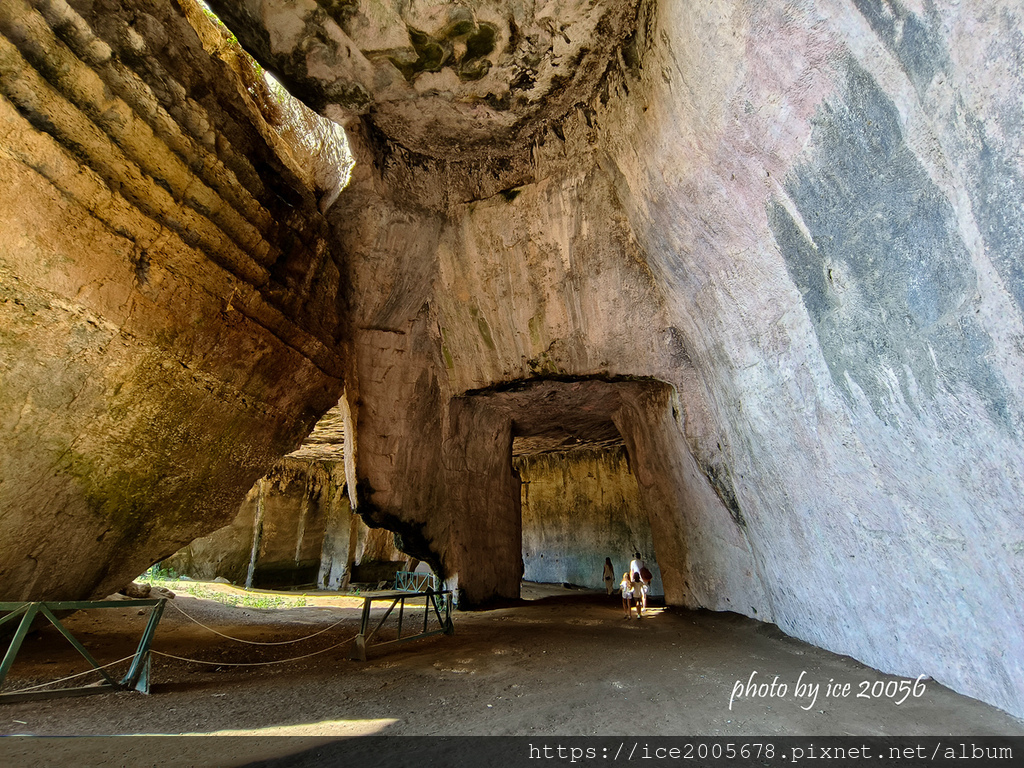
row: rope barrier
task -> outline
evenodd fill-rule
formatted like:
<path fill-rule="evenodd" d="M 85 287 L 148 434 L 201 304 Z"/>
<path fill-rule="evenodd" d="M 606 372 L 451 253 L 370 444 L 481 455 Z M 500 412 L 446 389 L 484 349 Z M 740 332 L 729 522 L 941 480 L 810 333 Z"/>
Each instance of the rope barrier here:
<path fill-rule="evenodd" d="M 187 658 L 152 649 L 148 653 L 184 662 L 214 666 L 245 667 L 267 666 L 294 662 L 317 656 L 352 642 L 359 635 L 357 634 L 324 649 L 299 656 L 285 659 L 262 662 L 218 662 Z M 331 630 L 344 622 L 344 618 L 310 635 L 295 640 L 268 642 L 250 641 L 226 635 L 194 618 L 172 602 L 167 601 L 181 614 L 199 626 L 223 638 L 251 645 L 274 646 L 291 644 L 305 641 Z M 63 678 L 9 692 L 13 694 L 31 691 L 71 680 L 132 659 L 135 653 L 114 662 Z"/>
<path fill-rule="evenodd" d="M 226 635 L 213 628 L 206 625 L 187 613 L 172 601 L 167 603 L 184 616 L 199 626 L 221 637 L 237 642 L 251 645 L 268 646 L 286 645 L 305 641 L 324 633 L 342 624 L 347 619 L 343 618 L 331 625 L 310 635 L 305 636 L 294 640 L 267 642 L 251 641 Z"/>
<path fill-rule="evenodd" d="M 216 662 L 183 657 L 152 649 L 148 651 L 152 654 L 189 663 L 228 667 L 252 667 L 276 665 L 294 662 L 317 656 L 352 642 L 359 633 L 324 649 L 291 658 L 261 662 Z M 287 645 L 305 641 L 322 634 L 342 624 L 346 619 L 344 618 L 312 634 L 294 640 L 265 642 L 245 640 L 227 635 L 203 623 L 183 610 L 172 601 L 167 602 L 186 618 L 210 632 L 226 639 L 250 645 L 267 646 Z M 58 684 L 132 659 L 135 654 L 90 670 L 53 681 L 17 690 L 10 693 L 20 693 Z"/>
<path fill-rule="evenodd" d="M 77 678 L 107 668 L 134 658 L 135 654 L 128 656 L 113 662 L 62 678 L 56 680 L 4 693 L 12 695 L 35 690 Z"/>
<path fill-rule="evenodd" d="M 154 649 L 150 653 L 185 662 L 218 666 L 244 667 L 265 666 L 280 664 L 289 663 L 313 657 L 347 644 L 353 641 L 357 635 L 353 635 L 352 637 L 321 650 L 300 656 L 286 659 L 263 662 L 248 662 L 244 663 L 230 662 L 217 662 L 194 659 L 182 657 L 162 652 Z"/>
<path fill-rule="evenodd" d="M 353 636 L 321 650 L 295 657 L 285 659 L 262 662 L 216 662 L 183 657 L 152 649 L 151 653 L 157 655 L 189 663 L 203 664 L 211 666 L 254 667 L 291 663 L 316 656 L 352 642 L 357 635 Z M 212 633 L 226 639 L 250 645 L 265 646 L 275 646 L 292 644 L 305 641 L 322 634 L 338 626 L 348 619 L 344 618 L 312 634 L 294 640 L 266 642 L 256 641 L 251 641 L 227 635 L 203 623 L 186 612 L 173 602 L 169 602 L 178 612 L 194 623 Z"/>

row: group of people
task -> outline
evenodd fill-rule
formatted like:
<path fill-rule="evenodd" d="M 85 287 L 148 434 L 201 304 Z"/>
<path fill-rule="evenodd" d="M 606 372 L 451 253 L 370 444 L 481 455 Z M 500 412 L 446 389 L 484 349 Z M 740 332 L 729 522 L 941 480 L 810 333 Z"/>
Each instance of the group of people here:
<path fill-rule="evenodd" d="M 626 620 L 631 618 L 634 606 L 638 619 L 642 618 L 644 612 L 647 608 L 647 599 L 652 575 L 640 553 L 636 552 L 630 563 L 628 571 L 623 574 L 620 586 Z M 610 596 L 613 592 L 614 570 L 610 558 L 606 558 L 604 569 L 604 578 L 607 592 Z"/>

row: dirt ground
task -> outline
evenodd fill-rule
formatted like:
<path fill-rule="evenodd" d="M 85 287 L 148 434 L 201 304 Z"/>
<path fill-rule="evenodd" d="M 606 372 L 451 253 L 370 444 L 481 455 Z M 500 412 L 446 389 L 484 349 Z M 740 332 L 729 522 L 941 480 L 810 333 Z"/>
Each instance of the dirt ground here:
<path fill-rule="evenodd" d="M 707 735 L 1024 735 L 1024 723 L 992 707 L 957 694 L 926 678 L 901 687 L 899 679 L 785 636 L 775 627 L 734 615 L 651 607 L 643 620 L 624 619 L 619 597 L 557 586 L 526 584 L 521 604 L 487 611 L 453 613 L 455 633 L 370 650 L 368 662 L 349 661 L 350 641 L 358 631 L 362 600 L 333 594 L 258 593 L 258 599 L 223 584 L 196 589 L 268 607 L 232 606 L 180 592 L 167 606 L 152 646 L 155 652 L 215 663 L 201 664 L 155 655 L 150 696 L 133 692 L 0 704 L 0 735 L 79 736 L 146 734 L 248 736 L 244 739 L 185 739 L 173 754 L 147 755 L 145 740 L 0 738 L 0 763 L 8 765 L 236 765 L 300 751 L 335 737 L 361 735 Z M 118 608 L 76 613 L 64 622 L 102 664 L 131 655 L 146 620 L 138 609 Z M 51 626 L 31 633 L 3 688 L 4 694 L 81 671 L 88 666 Z M 756 684 L 777 682 L 761 696 L 731 696 L 752 680 Z M 406 630 L 422 618 L 422 606 L 405 614 Z M 827 696 L 829 684 L 851 686 L 846 696 Z M 235 638 L 279 645 L 249 645 L 226 639 L 210 629 Z M 294 661 L 263 666 L 231 666 L 304 657 Z M 111 668 L 122 675 L 127 663 Z M 392 632 L 394 616 L 383 627 Z"/>

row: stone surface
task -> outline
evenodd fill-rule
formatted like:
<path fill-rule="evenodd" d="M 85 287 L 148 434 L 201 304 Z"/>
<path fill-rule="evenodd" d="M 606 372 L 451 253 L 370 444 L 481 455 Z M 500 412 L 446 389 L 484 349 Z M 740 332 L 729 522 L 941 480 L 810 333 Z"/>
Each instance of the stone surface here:
<path fill-rule="evenodd" d="M 247 490 L 286 451 L 293 449 L 340 393 L 343 364 L 338 345 L 340 258 L 328 239 L 312 180 L 263 116 L 230 60 L 209 53 L 177 3 L 10 2 L 0 6 L 0 176 L 5 192 L 0 214 L 0 418 L 4 435 L 0 464 L 0 576 L 4 599 L 72 599 L 106 595 L 192 539 L 230 522 Z"/>
<path fill-rule="evenodd" d="M 3 4 L 3 175 L 19 204 L 4 207 L 5 255 L 5 431 L 15 435 L 3 474 L 4 511 L 22 508 L 4 553 L 7 578 L 43 591 L 95 582 L 122 542 L 146 535 L 119 519 L 104 550 L 71 501 L 81 492 L 51 468 L 74 434 L 101 466 L 76 465 L 78 477 L 104 479 L 144 454 L 151 479 L 125 486 L 145 497 L 154 542 L 195 533 L 298 441 L 344 385 L 343 424 L 351 496 L 367 522 L 396 531 L 404 551 L 433 565 L 470 605 L 517 595 L 523 570 L 521 486 L 511 467 L 515 440 L 622 442 L 648 519 L 667 602 L 741 613 L 776 623 L 786 632 L 894 674 L 930 677 L 1024 716 L 1022 481 L 1024 175 L 1022 10 L 1008 1 L 779 0 L 771 3 L 426 3 L 251 0 L 215 3 L 241 41 L 312 107 L 345 123 L 357 162 L 349 185 L 328 212 L 332 253 L 354 254 L 344 264 L 313 248 L 275 268 L 277 239 L 253 234 L 276 216 L 195 218 L 208 204 L 166 209 L 161 189 L 180 190 L 174 167 L 103 161 L 109 130 L 126 153 L 147 140 L 123 111 L 51 109 L 40 80 L 65 78 L 53 51 L 36 55 L 9 19 L 23 16 L 19 3 Z M 179 31 L 139 68 L 165 67 L 183 87 L 161 102 L 193 139 L 266 135 L 205 125 L 212 114 L 236 114 L 237 100 L 215 81 L 198 111 Z M 158 40 L 173 12 L 140 0 L 134 27 L 104 9 L 103 42 L 130 57 L 133 40 Z M 210 395 L 180 396 L 181 361 L 196 357 L 212 391 L 245 392 L 261 416 L 243 419 Z M 301 173 L 264 179 L 242 160 L 265 144 L 256 140 L 224 161 L 259 201 L 265 190 L 302 190 Z M 230 272 L 203 301 L 175 284 L 188 262 Z M 94 561 L 24 560 L 51 533 L 94 555 Z M 128 342 L 120 315 L 93 305 L 123 307 L 133 273 L 146 276 L 137 293 L 163 288 L 135 313 Z M 118 233 L 154 215 L 165 221 L 139 252 Z M 235 285 L 248 313 L 233 326 L 222 319 Z M 113 488 L 99 487 L 102 509 L 132 509 Z M 71 244 L 86 243 L 96 259 L 86 270 Z M 103 70 L 102 45 L 79 53 Z M 213 346 L 200 327 L 230 328 Z M 151 339 L 159 353 L 143 356 L 134 345 Z M 223 499 L 192 493 L 203 483 Z"/>
<path fill-rule="evenodd" d="M 357 570 L 368 571 L 375 563 L 389 563 L 408 559 L 395 548 L 393 533 L 382 528 L 370 529 L 352 512 L 345 486 L 345 468 L 336 444 L 331 442 L 334 420 L 330 411 L 310 436 L 310 445 L 289 454 L 253 485 L 230 524 L 194 540 L 160 564 L 178 575 L 204 580 L 222 579 L 233 584 L 264 588 L 310 585 L 330 589 L 346 588 L 350 581 L 364 580 Z M 323 458 L 328 446 L 333 446 L 333 458 Z"/>
<path fill-rule="evenodd" d="M 621 445 L 616 448 L 583 446 L 564 451 L 515 457 L 512 464 L 522 479 L 522 502 L 524 579 L 544 583 L 567 583 L 604 591 L 603 570 L 605 558 L 610 558 L 616 573 L 613 585 L 616 589 L 635 551 L 650 553 L 655 552 L 647 512 L 641 502 L 637 482 L 629 468 L 625 448 Z M 654 575 L 651 585 L 651 595 L 664 594 L 659 569 L 651 553 L 645 556 Z"/>
<path fill-rule="evenodd" d="M 478 0 L 456 3 L 359 2 L 293 2 L 265 0 L 243 3 L 215 0 L 209 3 L 260 60 L 266 62 L 310 105 L 331 115 L 372 113 L 375 125 L 389 137 L 414 152 L 440 158 L 454 152 L 493 156 L 495 145 L 529 139 L 572 106 L 581 92 L 592 92 L 629 33 L 637 1 L 603 0 L 587 3 Z"/>
<path fill-rule="evenodd" d="M 670 392 L 616 416 L 648 510 L 669 601 L 733 610 L 777 622 L 785 631 L 892 672 L 928 675 L 1020 714 L 1022 545 L 1020 540 L 1021 360 L 1021 77 L 1020 9 L 1011 3 L 884 3 L 865 0 L 750 5 L 641 3 L 626 29 L 605 30 L 615 51 L 593 89 L 581 81 L 573 99 L 534 133 L 511 140 L 496 126 L 487 156 L 473 155 L 484 139 L 474 134 L 447 156 L 420 142 L 431 125 L 449 142 L 458 121 L 426 108 L 418 128 L 375 110 L 393 97 L 395 82 L 363 80 L 367 99 L 361 105 L 330 98 L 330 83 L 370 76 L 364 62 L 294 78 L 323 111 L 348 117 L 360 167 L 342 199 L 361 212 L 335 224 L 342 242 L 361 248 L 354 322 L 355 372 L 348 385 L 358 449 L 357 472 L 365 514 L 407 532 L 408 540 L 480 598 L 515 580 L 516 553 L 491 540 L 515 533 L 506 470 L 510 427 L 465 402 L 465 393 L 536 377 L 639 376 L 665 381 Z M 467 94 L 442 67 L 435 96 Z M 492 559 L 477 577 L 469 562 L 485 550 Z M 584 18 L 586 9 L 565 4 L 560 15 Z M 505 575 L 491 571 L 495 554 L 506 560 Z"/>
<path fill-rule="evenodd" d="M 950 686 L 1020 714 L 1022 662 L 1020 590 L 1024 564 L 1020 542 L 1021 355 L 1019 206 L 1021 158 L 1020 54 L 1020 10 L 1008 4 L 775 3 L 720 15 L 718 8 L 660 4 L 639 80 L 621 105 L 614 144 L 624 209 L 665 292 L 667 310 L 709 395 L 707 403 L 757 570 L 773 620 L 786 631 L 891 672 L 912 675 L 924 670 Z"/>
<path fill-rule="evenodd" d="M 151 596 L 152 586 L 147 583 L 140 583 L 132 581 L 118 592 L 132 599 L 145 599 Z"/>

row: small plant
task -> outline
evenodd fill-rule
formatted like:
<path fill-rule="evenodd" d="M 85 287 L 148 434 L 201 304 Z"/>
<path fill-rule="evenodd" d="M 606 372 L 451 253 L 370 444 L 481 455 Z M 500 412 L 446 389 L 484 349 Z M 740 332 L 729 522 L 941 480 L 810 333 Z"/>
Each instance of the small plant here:
<path fill-rule="evenodd" d="M 157 562 L 144 572 L 139 578 L 140 581 L 151 582 L 167 582 L 179 580 L 179 576 L 174 569 Z"/>

